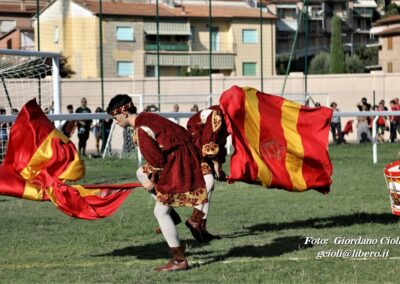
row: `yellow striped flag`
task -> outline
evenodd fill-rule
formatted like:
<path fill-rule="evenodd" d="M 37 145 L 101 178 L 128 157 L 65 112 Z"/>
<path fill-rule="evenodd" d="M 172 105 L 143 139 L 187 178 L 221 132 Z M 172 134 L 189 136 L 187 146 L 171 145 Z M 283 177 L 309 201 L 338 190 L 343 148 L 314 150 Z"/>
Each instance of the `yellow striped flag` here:
<path fill-rule="evenodd" d="M 68 185 L 63 181 L 76 181 L 85 175 L 85 168 L 83 162 L 80 158 L 73 143 L 52 124 L 34 100 L 30 100 L 22 109 L 12 127 L 6 155 L 3 163 L 0 167 L 0 194 L 37 201 L 51 201 L 64 213 L 70 216 L 89 220 L 107 217 L 116 211 L 131 191 L 127 190 L 118 191 L 114 189 L 131 189 L 141 184 L 83 186 L 79 185 Z"/>
<path fill-rule="evenodd" d="M 304 191 L 310 189 L 315 189 L 324 193 L 329 192 L 331 183 L 332 167 L 328 151 L 328 137 L 332 110 L 326 107 L 312 108 L 306 107 L 278 96 L 262 93 L 253 88 L 233 86 L 222 94 L 220 101 L 220 106 L 223 111 L 229 132 L 232 136 L 235 150 L 231 158 L 229 182 L 239 181 L 260 184 L 266 187 L 279 188 L 291 191 Z"/>

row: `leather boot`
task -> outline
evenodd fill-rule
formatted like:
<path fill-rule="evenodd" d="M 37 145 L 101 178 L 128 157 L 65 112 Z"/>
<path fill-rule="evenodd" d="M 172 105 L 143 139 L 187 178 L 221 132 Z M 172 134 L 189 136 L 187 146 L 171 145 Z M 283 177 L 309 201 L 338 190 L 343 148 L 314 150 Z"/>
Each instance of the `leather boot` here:
<path fill-rule="evenodd" d="M 190 230 L 194 238 L 200 243 L 204 243 L 204 239 L 201 228 L 201 222 L 204 215 L 205 214 L 201 211 L 195 208 L 194 207 L 192 214 L 193 215 L 189 218 L 187 220 L 185 223 L 186 225 Z"/>
<path fill-rule="evenodd" d="M 221 239 L 221 236 L 215 235 L 213 235 L 207 231 L 206 227 L 207 219 L 202 219 L 201 222 L 201 228 L 203 236 L 203 238 L 205 242 L 209 242 L 215 239 Z"/>
<path fill-rule="evenodd" d="M 178 213 L 172 208 L 170 212 L 170 215 L 175 225 L 177 225 L 181 223 L 182 221 Z M 155 234 L 161 234 L 162 232 L 160 227 L 158 227 L 154 230 Z"/>
<path fill-rule="evenodd" d="M 166 265 L 155 268 L 154 270 L 158 272 L 165 271 L 171 271 L 186 270 L 188 267 L 188 263 L 185 254 L 185 247 L 181 245 L 182 246 L 170 248 L 170 252 L 172 256 L 171 258 Z"/>

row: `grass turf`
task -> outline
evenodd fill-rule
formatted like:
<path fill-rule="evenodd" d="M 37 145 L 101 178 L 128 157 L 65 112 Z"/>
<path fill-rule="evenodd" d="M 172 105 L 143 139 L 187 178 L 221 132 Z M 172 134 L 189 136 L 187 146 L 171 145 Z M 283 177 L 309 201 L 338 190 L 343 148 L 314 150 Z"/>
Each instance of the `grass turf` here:
<path fill-rule="evenodd" d="M 153 214 L 154 200 L 142 189 L 135 190 L 113 217 L 96 221 L 87 221 L 74 219 L 62 214 L 50 202 L 40 203 L 0 196 L 0 278 L 2 283 L 120 283 L 165 283 L 169 282 L 186 283 L 317 283 L 396 282 L 400 270 L 397 266 L 400 256 L 400 244 L 379 244 L 381 237 L 399 237 L 398 218 L 391 214 L 383 172 L 385 164 L 397 159 L 398 145 L 379 145 L 379 164 L 372 165 L 371 145 L 342 145 L 329 147 L 334 168 L 333 183 L 330 195 L 324 195 L 311 191 L 304 193 L 292 193 L 239 183 L 229 185 L 217 183 L 213 196 L 208 227 L 210 232 L 220 234 L 224 238 L 205 245 L 200 245 L 194 242 L 189 232 L 183 224 L 178 226 L 180 236 L 188 248 L 188 258 L 192 268 L 187 271 L 172 273 L 154 273 L 153 268 L 165 263 L 169 255 L 167 246 L 161 235 L 154 235 L 153 230 L 157 225 Z M 136 168 L 135 160 L 105 159 L 87 159 L 87 176 L 80 183 L 133 182 Z M 348 258 L 330 257 L 315 259 L 323 251 L 334 252 L 347 250 L 389 252 L 389 258 Z M 354 240 L 358 238 L 377 240 L 377 244 L 367 245 L 351 244 L 347 245 L 335 244 L 334 239 L 339 237 Z M 307 237 L 327 239 L 329 244 L 304 244 Z M 190 210 L 183 208 L 177 210 L 184 219 L 190 214 Z"/>

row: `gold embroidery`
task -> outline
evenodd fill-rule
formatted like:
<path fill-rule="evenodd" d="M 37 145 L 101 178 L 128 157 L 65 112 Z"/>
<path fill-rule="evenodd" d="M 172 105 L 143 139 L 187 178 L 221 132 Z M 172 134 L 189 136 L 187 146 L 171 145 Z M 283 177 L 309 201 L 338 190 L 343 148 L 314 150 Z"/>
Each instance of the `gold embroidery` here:
<path fill-rule="evenodd" d="M 214 156 L 218 154 L 219 150 L 219 146 L 216 144 L 212 142 L 209 143 L 202 146 L 202 152 L 203 156 Z"/>
<path fill-rule="evenodd" d="M 139 146 L 138 130 L 138 128 L 134 128 L 133 135 L 132 134 L 132 139 L 133 143 L 137 146 Z"/>
<path fill-rule="evenodd" d="M 176 207 L 191 207 L 204 204 L 208 202 L 206 188 L 199 188 L 192 192 L 179 193 L 173 194 L 163 194 L 159 192 L 157 192 L 157 200 L 164 204 L 165 205 Z"/>
<path fill-rule="evenodd" d="M 213 111 L 212 116 L 212 126 L 213 132 L 215 132 L 220 128 L 222 124 L 222 120 L 220 115 L 215 111 Z"/>
<path fill-rule="evenodd" d="M 201 163 L 201 167 L 202 173 L 203 175 L 212 174 L 212 170 L 210 166 L 207 163 L 203 162 Z"/>

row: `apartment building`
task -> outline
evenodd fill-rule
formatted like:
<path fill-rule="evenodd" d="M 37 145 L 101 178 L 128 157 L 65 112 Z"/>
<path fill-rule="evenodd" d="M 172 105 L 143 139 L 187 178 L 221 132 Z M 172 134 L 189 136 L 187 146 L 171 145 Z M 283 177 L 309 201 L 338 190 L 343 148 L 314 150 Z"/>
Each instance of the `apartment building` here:
<path fill-rule="evenodd" d="M 155 3 L 127 1 L 105 1 L 102 6 L 102 23 L 103 41 L 101 47 L 99 33 L 100 10 L 99 1 L 79 0 L 55 0 L 40 13 L 40 25 L 41 29 L 40 38 L 42 50 L 60 52 L 67 56 L 76 78 L 95 78 L 100 76 L 100 47 L 104 52 L 104 77 L 150 77 L 156 75 L 158 62 L 161 76 L 178 76 L 192 70 L 208 70 L 210 62 L 210 40 L 208 16 L 209 12 L 208 1 L 159 1 L 159 58 L 157 54 L 157 32 L 156 7 Z M 212 58 L 212 72 L 227 75 L 260 76 L 262 64 L 265 76 L 275 74 L 275 23 L 276 17 L 267 11 L 263 12 L 262 38 L 260 34 L 260 10 L 246 1 L 213 1 L 212 8 L 211 44 Z M 263 41 L 263 62 L 260 61 L 261 37 Z"/>
<path fill-rule="evenodd" d="M 32 50 L 35 48 L 34 39 L 34 31 L 32 25 L 32 17 L 36 14 L 37 8 L 35 0 L 14 1 L 0 0 L 0 49 L 11 49 Z M 39 0 L 39 9 L 43 8 L 49 1 Z"/>
<path fill-rule="evenodd" d="M 371 28 L 373 16 L 377 6 L 374 0 L 309 0 L 307 13 L 308 19 L 308 35 L 307 39 L 308 49 L 308 55 L 312 56 L 322 51 L 329 51 L 330 43 L 332 19 L 335 16 L 341 17 L 342 22 L 343 43 L 347 51 L 351 51 L 358 46 L 376 42 L 376 40 L 370 37 L 369 30 Z M 295 33 L 299 31 L 294 57 L 304 57 L 306 40 L 304 21 L 298 21 L 300 14 L 304 7 L 304 2 L 300 0 L 272 0 L 266 5 L 272 13 L 277 15 L 277 56 L 288 56 L 290 53 Z"/>
<path fill-rule="evenodd" d="M 400 50 L 400 15 L 396 15 L 378 20 L 375 24 L 374 22 L 374 27 L 371 31 L 372 34 L 379 38 L 379 42 L 380 48 L 378 56 L 379 56 L 379 64 L 384 72 L 389 73 L 400 73 L 400 56 L 399 58 Z"/>

